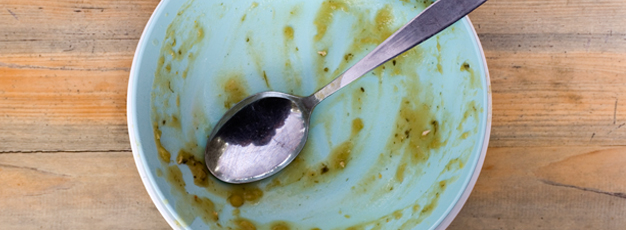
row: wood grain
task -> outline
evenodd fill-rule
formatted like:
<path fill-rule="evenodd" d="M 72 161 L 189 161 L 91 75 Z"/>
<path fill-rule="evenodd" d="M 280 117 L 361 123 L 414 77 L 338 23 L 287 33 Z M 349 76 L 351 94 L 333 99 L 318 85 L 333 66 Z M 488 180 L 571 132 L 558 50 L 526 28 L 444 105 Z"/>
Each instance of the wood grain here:
<path fill-rule="evenodd" d="M 493 122 L 490 146 L 495 147 L 572 145 L 626 145 L 626 131 L 622 129 L 626 121 L 624 116 L 626 99 L 622 89 L 626 86 L 626 25 L 620 22 L 626 21 L 626 2 L 618 0 L 599 1 L 577 0 L 537 1 L 505 0 L 490 0 L 470 15 L 483 45 L 491 74 L 493 98 Z"/>
<path fill-rule="evenodd" d="M 490 148 L 480 177 L 472 194 L 463 209 L 449 229 L 622 229 L 626 224 L 626 178 L 622 176 L 626 172 L 623 166 L 626 162 L 626 147 L 534 147 L 530 148 L 519 147 L 515 148 Z"/>
<path fill-rule="evenodd" d="M 470 17 L 476 25 L 477 33 L 482 34 L 541 34 L 545 35 L 558 34 L 602 34 L 611 32 L 623 35 L 626 30 L 626 24 L 622 23 L 626 14 L 626 2 L 619 0 L 553 0 L 549 1 L 535 0 L 490 0 L 470 15 Z"/>
<path fill-rule="evenodd" d="M 112 151 L 129 150 L 125 117 L 127 80 L 134 50 L 146 22 L 159 1 L 115 1 L 111 0 L 89 1 L 11 1 L 3 0 L 0 15 L 0 116 L 0 152 L 93 151 Z"/>
<path fill-rule="evenodd" d="M 626 96 L 622 92 L 626 85 L 626 3 L 621 0 L 490 0 L 470 15 L 485 51 L 492 81 L 493 123 L 490 146 L 483 171 L 469 200 L 449 229 L 623 229 L 626 223 L 626 182 L 623 177 L 626 160 Z M 0 144 L 0 229 L 170 229 L 149 199 L 135 169 L 128 142 L 125 113 L 127 81 L 134 51 L 144 26 L 159 0 L 72 0 L 46 1 L 0 0 Z"/>
<path fill-rule="evenodd" d="M 489 67 L 496 70 L 491 71 L 493 99 L 493 124 L 490 146 L 496 147 L 517 146 L 589 145 L 626 145 L 626 95 L 622 93 L 626 85 L 626 54 L 598 53 L 556 53 L 548 54 L 525 52 L 490 51 L 489 56 Z"/>
<path fill-rule="evenodd" d="M 41 153 L 19 154 L 0 154 L 0 185 L 0 229 L 170 229 L 150 200 L 140 180 L 130 152 L 78 152 L 76 153 Z"/>

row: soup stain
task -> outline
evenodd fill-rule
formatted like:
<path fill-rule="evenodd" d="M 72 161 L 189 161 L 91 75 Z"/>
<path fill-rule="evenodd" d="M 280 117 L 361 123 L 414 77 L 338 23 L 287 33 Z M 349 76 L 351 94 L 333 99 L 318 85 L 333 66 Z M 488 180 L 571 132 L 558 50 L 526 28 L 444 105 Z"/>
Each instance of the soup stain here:
<path fill-rule="evenodd" d="M 348 7 L 346 3 L 339 1 L 324 1 L 321 5 L 320 9 L 318 10 L 317 15 L 314 21 L 314 25 L 315 25 L 317 29 L 317 33 L 314 37 L 314 41 L 320 41 L 326 34 L 328 27 L 333 21 L 335 12 L 338 11 L 347 11 Z"/>
<path fill-rule="evenodd" d="M 471 68 L 470 64 L 466 62 L 465 62 L 461 65 L 460 69 L 462 72 L 466 72 L 469 73 L 468 79 L 470 84 L 469 85 L 471 89 L 480 89 L 481 87 L 481 80 L 475 70 Z"/>
<path fill-rule="evenodd" d="M 247 97 L 249 94 L 247 91 L 247 86 L 244 80 L 242 75 L 235 75 L 228 77 L 228 80 L 223 84 L 223 88 L 226 99 L 225 99 L 223 104 L 225 109 L 230 109 L 234 105 Z"/>
<path fill-rule="evenodd" d="M 317 33 L 314 38 L 314 42 L 315 50 L 322 50 L 329 53 L 328 47 L 331 46 L 330 41 L 323 40 L 329 27 L 333 24 L 336 18 L 337 14 L 345 14 L 357 19 L 357 26 L 351 31 L 353 39 L 344 54 L 342 54 L 343 58 L 335 70 L 331 71 L 326 67 L 332 63 L 327 63 L 326 59 L 322 58 L 318 60 L 316 67 L 318 77 L 317 80 L 317 88 L 324 86 L 334 78 L 344 72 L 348 67 L 353 65 L 358 60 L 357 56 L 364 56 L 368 51 L 384 41 L 388 37 L 401 26 L 394 24 L 395 20 L 391 6 L 387 4 L 382 8 L 377 11 L 372 20 L 369 13 L 361 10 L 350 10 L 356 3 L 349 1 L 325 1 L 320 8 L 314 21 L 317 29 Z"/>
<path fill-rule="evenodd" d="M 441 74 L 443 74 L 443 68 L 441 62 L 442 64 L 442 57 L 440 41 L 440 37 L 438 36 L 436 36 L 437 46 L 436 44 L 437 52 L 437 63 L 436 68 L 437 66 L 437 71 Z"/>
<path fill-rule="evenodd" d="M 161 142 L 161 137 L 162 133 L 157 124 L 155 123 L 153 126 L 153 131 L 157 150 L 158 156 L 162 163 L 166 163 L 170 162 L 171 154 L 166 148 L 164 148 Z"/>
<path fill-rule="evenodd" d="M 234 221 L 235 223 L 239 228 L 239 230 L 255 230 L 257 229 L 254 223 L 249 220 L 245 219 L 239 219 Z"/>
<path fill-rule="evenodd" d="M 187 165 L 193 176 L 194 184 L 201 187 L 205 187 L 208 186 L 208 181 L 209 173 L 208 169 L 205 164 L 205 162 L 200 160 L 196 160 L 196 156 L 192 154 L 183 149 L 178 152 L 178 155 L 176 159 L 176 163 L 180 165 L 182 164 Z"/>
<path fill-rule="evenodd" d="M 289 230 L 291 229 L 289 224 L 285 222 L 281 221 L 277 222 L 275 222 L 271 224 L 271 230 Z"/>
<path fill-rule="evenodd" d="M 289 26 L 285 26 L 284 29 L 284 34 L 285 40 L 293 40 L 294 38 L 294 32 L 293 27 Z"/>
<path fill-rule="evenodd" d="M 351 152 L 353 147 L 353 142 L 351 141 L 346 141 L 341 144 L 333 149 L 331 152 L 330 157 L 330 169 L 335 170 L 341 170 L 347 167 L 347 165 L 351 158 L 350 157 Z"/>

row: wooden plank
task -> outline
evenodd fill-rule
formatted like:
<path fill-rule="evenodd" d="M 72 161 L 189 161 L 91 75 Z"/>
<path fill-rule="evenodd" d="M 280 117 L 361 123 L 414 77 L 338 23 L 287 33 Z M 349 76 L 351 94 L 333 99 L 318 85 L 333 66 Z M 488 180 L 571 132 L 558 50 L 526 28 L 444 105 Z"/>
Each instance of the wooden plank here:
<path fill-rule="evenodd" d="M 622 175 L 626 174 L 626 147 L 563 147 L 527 148 L 520 147 L 516 148 L 490 148 L 480 177 L 467 203 L 449 229 L 599 229 L 623 229 L 626 224 L 626 178 Z"/>
<path fill-rule="evenodd" d="M 546 33 L 527 33 L 509 34 L 489 33 L 477 33 L 485 51 L 506 51 L 514 53 L 519 52 L 526 53 L 530 52 L 535 53 L 552 53 L 556 54 L 565 53 L 609 53 L 622 53 L 626 52 L 626 31 L 619 35 L 620 31 L 611 31 L 604 34 L 594 34 L 582 33 L 568 34 Z"/>
<path fill-rule="evenodd" d="M 0 229 L 170 229 L 151 201 L 139 177 L 130 152 L 80 152 L 76 153 L 42 153 L 20 154 L 0 154 L 0 220 Z"/>
<path fill-rule="evenodd" d="M 626 96 L 623 92 L 626 82 L 626 54 L 602 53 L 540 53 L 528 52 L 488 51 L 488 58 L 491 75 L 493 98 L 493 122 L 490 146 L 494 147 L 515 146 L 591 145 L 626 145 L 626 105 Z"/>
<path fill-rule="evenodd" d="M 0 109 L 7 118 L 16 120 L 37 119 L 46 120 L 49 124 L 60 123 L 66 123 L 73 121 L 77 123 L 87 122 L 94 123 L 109 123 L 124 124 L 125 112 L 125 103 L 128 80 L 127 71 L 102 71 L 44 70 L 0 68 L 0 97 L 2 101 Z M 83 73 L 88 76 L 81 75 Z"/>
<path fill-rule="evenodd" d="M 44 122 L 24 123 L 5 123 L 3 119 L 0 123 L 2 133 L 0 136 L 2 143 L 0 146 L 0 154 L 7 153 L 59 152 L 63 152 L 124 151 L 130 151 L 130 146 L 128 136 L 127 128 L 125 124 L 102 124 L 94 123 L 54 125 L 52 124 L 41 124 Z"/>
<path fill-rule="evenodd" d="M 618 0 L 594 1 L 582 0 L 533 1 L 511 0 L 491 0 L 470 15 L 484 47 L 492 80 L 493 104 L 493 123 L 490 147 L 520 146 L 589 145 L 625 145 L 626 133 L 622 129 L 625 124 L 623 103 L 626 99 L 622 89 L 626 86 L 625 76 L 626 58 L 626 25 L 614 22 L 626 20 L 626 2 Z"/>
<path fill-rule="evenodd" d="M 83 151 L 117 151 L 130 149 L 127 136 L 125 111 L 128 76 L 134 50 L 146 22 L 159 1 L 121 1 L 105 0 L 83 1 L 27 1 L 3 0 L 3 9 L 0 13 L 0 69 L 0 118 L 0 152 Z"/>
<path fill-rule="evenodd" d="M 479 33 L 520 34 L 570 34 L 575 35 L 579 33 L 584 34 L 612 34 L 619 34 L 623 37 L 626 31 L 626 24 L 622 23 L 626 17 L 626 2 L 619 0 L 553 0 L 549 1 L 537 0 L 490 0 L 469 15 Z"/>
<path fill-rule="evenodd" d="M 56 1 L 39 0 L 35 1 L 6 0 L 2 2 L 6 9 L 0 12 L 0 22 L 3 28 L 0 32 L 0 60 L 5 65 L 56 67 L 72 67 L 85 69 L 112 68 L 128 68 L 138 40 L 148 19 L 159 1 L 151 0 L 120 1 L 112 0 L 101 0 L 79 1 L 72 0 Z"/>
<path fill-rule="evenodd" d="M 77 151 L 96 151 L 125 150 L 129 149 L 125 117 L 126 95 L 128 71 L 90 71 L 0 68 L 0 125 L 0 139 L 3 143 L 0 147 L 0 152 L 23 151 L 54 151 L 58 150 Z"/>

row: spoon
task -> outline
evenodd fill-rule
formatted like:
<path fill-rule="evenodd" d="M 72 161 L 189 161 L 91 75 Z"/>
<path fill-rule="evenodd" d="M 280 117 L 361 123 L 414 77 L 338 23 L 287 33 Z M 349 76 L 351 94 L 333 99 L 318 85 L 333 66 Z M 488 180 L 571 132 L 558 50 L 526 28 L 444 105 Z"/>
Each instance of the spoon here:
<path fill-rule="evenodd" d="M 320 90 L 309 96 L 303 97 L 272 91 L 259 93 L 242 100 L 225 113 L 214 128 L 208 139 L 205 154 L 206 165 L 213 175 L 224 182 L 239 184 L 257 181 L 275 174 L 292 162 L 302 149 L 307 139 L 311 114 L 316 105 L 332 94 L 368 72 L 421 43 L 460 19 L 485 2 L 487 0 L 438 0 L 397 31 L 357 63 Z"/>

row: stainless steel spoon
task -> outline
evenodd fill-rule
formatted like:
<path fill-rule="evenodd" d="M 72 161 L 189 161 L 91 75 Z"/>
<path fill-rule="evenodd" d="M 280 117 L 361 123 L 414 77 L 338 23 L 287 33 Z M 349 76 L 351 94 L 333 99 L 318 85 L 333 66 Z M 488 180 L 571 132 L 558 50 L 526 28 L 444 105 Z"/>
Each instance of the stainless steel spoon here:
<path fill-rule="evenodd" d="M 438 0 L 404 26 L 397 31 L 365 57 L 327 85 L 312 95 L 305 97 L 301 97 L 273 91 L 255 94 L 243 100 L 230 109 L 221 119 L 214 128 L 208 140 L 205 152 L 206 165 L 211 173 L 220 180 L 231 183 L 244 183 L 256 181 L 269 177 L 287 166 L 301 151 L 307 139 L 311 113 L 315 106 L 324 99 L 343 87 L 382 64 L 412 48 L 449 26 L 485 2 L 487 0 Z"/>

